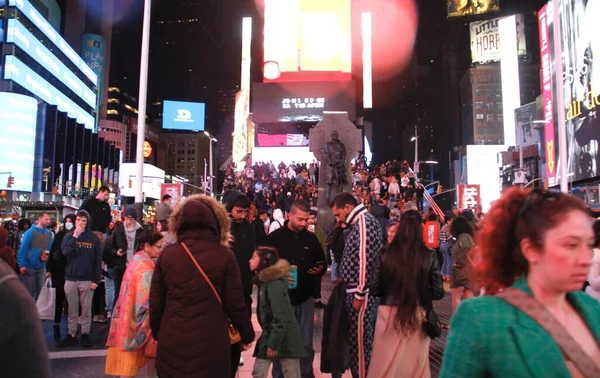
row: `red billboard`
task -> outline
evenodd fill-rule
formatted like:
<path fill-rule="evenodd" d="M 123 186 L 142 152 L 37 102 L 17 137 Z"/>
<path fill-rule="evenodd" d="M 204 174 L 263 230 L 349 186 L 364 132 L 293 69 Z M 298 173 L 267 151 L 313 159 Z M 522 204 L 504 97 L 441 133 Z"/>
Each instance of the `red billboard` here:
<path fill-rule="evenodd" d="M 477 206 L 481 205 L 481 189 L 479 184 L 459 184 L 457 187 L 458 202 L 457 206 L 459 210 L 469 209 L 473 209 Z"/>
<path fill-rule="evenodd" d="M 542 93 L 542 105 L 545 124 L 544 127 L 544 141 L 546 160 L 546 178 L 549 187 L 556 186 L 556 172 L 557 168 L 556 159 L 556 152 L 555 133 L 553 113 L 554 112 L 553 99 L 551 62 L 550 39 L 548 21 L 547 5 L 544 5 L 538 14 L 539 20 L 540 45 Z"/>
<path fill-rule="evenodd" d="M 169 194 L 172 198 L 171 206 L 173 207 L 177 205 L 182 199 L 183 193 L 183 184 L 179 183 L 166 183 L 161 185 L 161 199 L 164 195 Z"/>
<path fill-rule="evenodd" d="M 265 82 L 314 81 L 330 81 L 351 80 L 352 57 L 351 46 L 351 0 L 264 0 L 265 23 L 264 28 L 264 60 L 263 73 Z"/>

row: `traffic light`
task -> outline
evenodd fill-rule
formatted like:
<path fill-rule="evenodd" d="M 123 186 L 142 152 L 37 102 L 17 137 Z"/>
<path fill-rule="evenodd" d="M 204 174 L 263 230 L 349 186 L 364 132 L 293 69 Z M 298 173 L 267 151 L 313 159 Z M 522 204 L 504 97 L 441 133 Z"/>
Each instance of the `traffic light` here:
<path fill-rule="evenodd" d="M 11 188 L 14 183 L 14 178 L 13 176 L 9 176 L 7 182 L 7 188 Z"/>
<path fill-rule="evenodd" d="M 443 187 L 440 183 L 439 185 L 438 183 L 437 194 L 441 194 L 443 191 Z"/>

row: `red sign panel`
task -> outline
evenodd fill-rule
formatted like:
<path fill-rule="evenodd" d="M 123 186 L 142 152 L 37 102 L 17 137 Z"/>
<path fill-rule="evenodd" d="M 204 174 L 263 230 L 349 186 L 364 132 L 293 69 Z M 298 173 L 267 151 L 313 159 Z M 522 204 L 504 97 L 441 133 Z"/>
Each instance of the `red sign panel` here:
<path fill-rule="evenodd" d="M 548 186 L 556 186 L 556 172 L 557 168 L 556 159 L 556 154 L 555 133 L 553 115 L 553 99 L 552 84 L 551 63 L 550 40 L 548 21 L 547 5 L 544 5 L 539 12 L 540 51 L 542 74 L 542 94 L 544 121 L 545 119 L 544 134 L 545 138 L 544 142 L 546 159 L 546 177 Z"/>
<path fill-rule="evenodd" d="M 458 210 L 473 209 L 477 206 L 481 205 L 481 189 L 479 184 L 460 184 L 457 186 L 458 202 Z"/>
<path fill-rule="evenodd" d="M 183 184 L 179 183 L 166 183 L 161 185 L 161 198 L 168 193 L 172 198 L 171 206 L 173 207 L 177 205 L 182 199 L 183 193 Z"/>

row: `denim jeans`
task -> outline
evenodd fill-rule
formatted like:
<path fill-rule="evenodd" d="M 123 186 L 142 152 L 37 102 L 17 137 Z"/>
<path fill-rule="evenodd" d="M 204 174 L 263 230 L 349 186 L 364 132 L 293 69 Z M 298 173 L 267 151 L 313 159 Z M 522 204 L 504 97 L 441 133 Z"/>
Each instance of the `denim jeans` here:
<path fill-rule="evenodd" d="M 300 304 L 293 306 L 296 318 L 298 322 L 302 336 L 305 350 L 306 350 L 307 356 L 300 359 L 301 374 L 302 378 L 314 378 L 313 369 L 313 361 L 314 357 L 313 342 L 314 318 L 314 308 L 315 310 L 314 298 L 311 297 L 306 301 Z M 283 378 L 281 363 L 276 359 L 273 364 L 272 374 L 273 378 Z"/>
<path fill-rule="evenodd" d="M 109 277 L 104 277 L 105 287 L 105 299 L 106 305 L 105 310 L 108 312 L 112 312 L 114 306 L 115 292 L 115 283 L 114 278 L 116 274 L 115 273 L 114 269 L 108 269 L 108 273 Z"/>
<path fill-rule="evenodd" d="M 443 255 L 443 263 L 441 269 L 441 271 L 442 275 L 446 276 L 450 276 L 451 275 L 452 267 L 452 260 L 450 250 L 450 246 L 448 242 L 442 242 L 440 246 L 441 251 Z"/>
<path fill-rule="evenodd" d="M 20 279 L 28 291 L 36 302 L 45 281 L 46 270 L 45 267 L 38 269 L 26 268 L 26 273 L 21 275 L 20 274 Z"/>

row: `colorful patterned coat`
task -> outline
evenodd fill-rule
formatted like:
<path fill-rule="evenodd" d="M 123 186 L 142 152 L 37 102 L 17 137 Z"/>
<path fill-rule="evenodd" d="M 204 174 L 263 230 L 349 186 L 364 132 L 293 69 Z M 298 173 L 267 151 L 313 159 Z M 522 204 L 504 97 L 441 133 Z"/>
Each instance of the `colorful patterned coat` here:
<path fill-rule="evenodd" d="M 156 342 L 152 336 L 149 321 L 149 298 L 151 281 L 155 266 L 154 262 L 144 251 L 135 254 L 133 258 L 129 263 L 125 272 L 118 300 L 112 315 L 112 320 L 106 346 L 111 347 L 117 347 L 121 350 L 128 351 L 145 348 L 144 355 L 149 358 L 156 358 Z"/>

